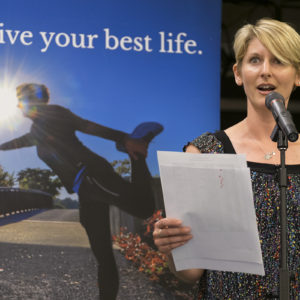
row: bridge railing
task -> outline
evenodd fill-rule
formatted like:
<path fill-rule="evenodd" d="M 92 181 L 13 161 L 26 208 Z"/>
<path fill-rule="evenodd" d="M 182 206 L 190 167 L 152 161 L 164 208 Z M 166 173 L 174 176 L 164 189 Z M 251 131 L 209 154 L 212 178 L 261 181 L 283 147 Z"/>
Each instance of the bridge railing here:
<path fill-rule="evenodd" d="M 53 199 L 51 195 L 47 193 L 41 191 L 35 190 L 29 190 L 14 188 L 0 187 L 0 215 L 8 214 L 13 212 L 24 211 L 33 209 L 52 208 L 53 206 Z"/>

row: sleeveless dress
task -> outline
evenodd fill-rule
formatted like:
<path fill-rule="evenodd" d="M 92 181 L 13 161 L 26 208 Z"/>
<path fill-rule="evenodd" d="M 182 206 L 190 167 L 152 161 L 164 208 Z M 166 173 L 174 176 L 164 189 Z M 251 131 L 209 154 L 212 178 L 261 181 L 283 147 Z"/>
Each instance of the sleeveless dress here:
<path fill-rule="evenodd" d="M 206 270 L 199 283 L 199 289 L 197 293 L 197 299 L 223 300 L 224 299 L 248 299 L 250 300 L 279 298 L 279 266 L 280 244 L 280 195 L 279 184 L 278 165 L 248 162 L 248 167 L 250 168 L 254 197 L 254 202 L 265 271 L 265 276 L 253 275 L 252 274 L 228 272 Z M 299 243 L 300 231 L 300 165 L 287 165 L 288 178 L 287 197 L 287 214 L 288 230 L 287 234 L 288 244 L 288 268 L 291 273 L 290 286 L 290 300 L 295 300 L 300 299 L 300 247 Z M 195 146 L 203 153 L 236 153 L 230 140 L 224 131 L 218 131 L 215 133 L 206 133 L 189 143 Z"/>

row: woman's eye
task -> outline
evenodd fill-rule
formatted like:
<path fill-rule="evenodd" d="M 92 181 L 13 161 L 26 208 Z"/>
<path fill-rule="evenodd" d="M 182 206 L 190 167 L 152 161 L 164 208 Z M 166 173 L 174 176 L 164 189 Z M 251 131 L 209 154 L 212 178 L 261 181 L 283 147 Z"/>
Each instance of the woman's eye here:
<path fill-rule="evenodd" d="M 250 57 L 250 62 L 253 63 L 258 63 L 259 62 L 259 58 L 257 57 L 252 57 L 251 59 Z"/>
<path fill-rule="evenodd" d="M 274 63 L 277 64 L 282 64 L 282 63 L 279 59 L 275 58 L 274 59 Z"/>

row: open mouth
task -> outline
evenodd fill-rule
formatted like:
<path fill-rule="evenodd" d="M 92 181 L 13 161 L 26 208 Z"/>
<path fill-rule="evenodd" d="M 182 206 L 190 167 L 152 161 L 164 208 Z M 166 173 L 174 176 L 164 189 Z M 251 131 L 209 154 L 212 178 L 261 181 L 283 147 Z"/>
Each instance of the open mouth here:
<path fill-rule="evenodd" d="M 259 85 L 258 85 L 257 89 L 259 89 L 261 91 L 266 92 L 270 92 L 274 90 L 275 90 L 275 86 L 271 84 L 261 84 Z"/>

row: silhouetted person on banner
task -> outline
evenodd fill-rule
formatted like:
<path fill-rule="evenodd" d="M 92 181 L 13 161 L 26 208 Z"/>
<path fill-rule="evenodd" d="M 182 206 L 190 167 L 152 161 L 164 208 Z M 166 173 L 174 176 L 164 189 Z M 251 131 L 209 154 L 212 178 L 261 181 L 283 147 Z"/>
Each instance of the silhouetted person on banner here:
<path fill-rule="evenodd" d="M 199 153 L 220 153 L 245 154 L 250 168 L 254 197 L 254 203 L 265 271 L 265 276 L 254 275 L 243 273 L 196 269 L 192 269 L 176 272 L 172 263 L 171 250 L 187 243 L 198 228 L 190 228 L 184 225 L 181 220 L 171 218 L 164 218 L 156 223 L 153 235 L 156 244 L 160 251 L 168 255 L 170 259 L 171 268 L 178 277 L 188 282 L 193 283 L 199 280 L 199 286 L 198 299 L 258 299 L 279 298 L 280 217 L 280 191 L 278 179 L 278 166 L 280 162 L 280 154 L 277 148 L 277 143 L 272 141 L 270 137 L 276 123 L 271 111 L 265 105 L 265 98 L 270 92 L 275 91 L 282 95 L 287 107 L 292 91 L 300 85 L 300 36 L 291 26 L 285 23 L 271 19 L 261 19 L 254 25 L 248 24 L 239 29 L 235 35 L 234 48 L 236 62 L 233 67 L 235 81 L 238 86 L 243 86 L 247 100 L 247 117 L 242 121 L 223 131 L 202 134 L 185 147 L 186 152 Z M 300 218 L 299 214 L 300 200 L 300 140 L 289 144 L 286 154 L 288 179 L 287 188 L 287 236 L 288 268 L 291 272 L 295 272 L 290 281 L 290 299 L 299 299 L 300 291 L 300 280 L 299 276 L 300 264 L 300 247 L 299 238 Z"/>
<path fill-rule="evenodd" d="M 109 128 L 81 118 L 62 106 L 56 105 L 49 105 L 49 91 L 45 85 L 31 83 L 17 86 L 18 107 L 22 110 L 24 116 L 31 119 L 33 123 L 29 133 L 0 145 L 0 150 L 8 150 L 26 147 L 36 146 L 39 158 L 43 161 L 57 174 L 69 193 L 78 193 L 80 205 L 80 220 L 88 235 L 92 250 L 98 262 L 98 280 L 101 300 L 110 300 L 115 299 L 118 291 L 118 272 L 113 253 L 110 229 L 109 210 L 109 205 L 114 205 L 134 216 L 145 218 L 151 216 L 155 208 L 151 184 L 151 177 L 146 162 L 148 143 L 164 129 L 160 124 L 151 122 L 141 124 L 130 134 Z M 116 173 L 110 163 L 84 146 L 76 136 L 76 130 L 84 133 L 93 135 L 116 142 L 118 150 L 128 153 L 131 159 L 131 167 L 132 171 L 131 182 L 125 180 Z"/>

